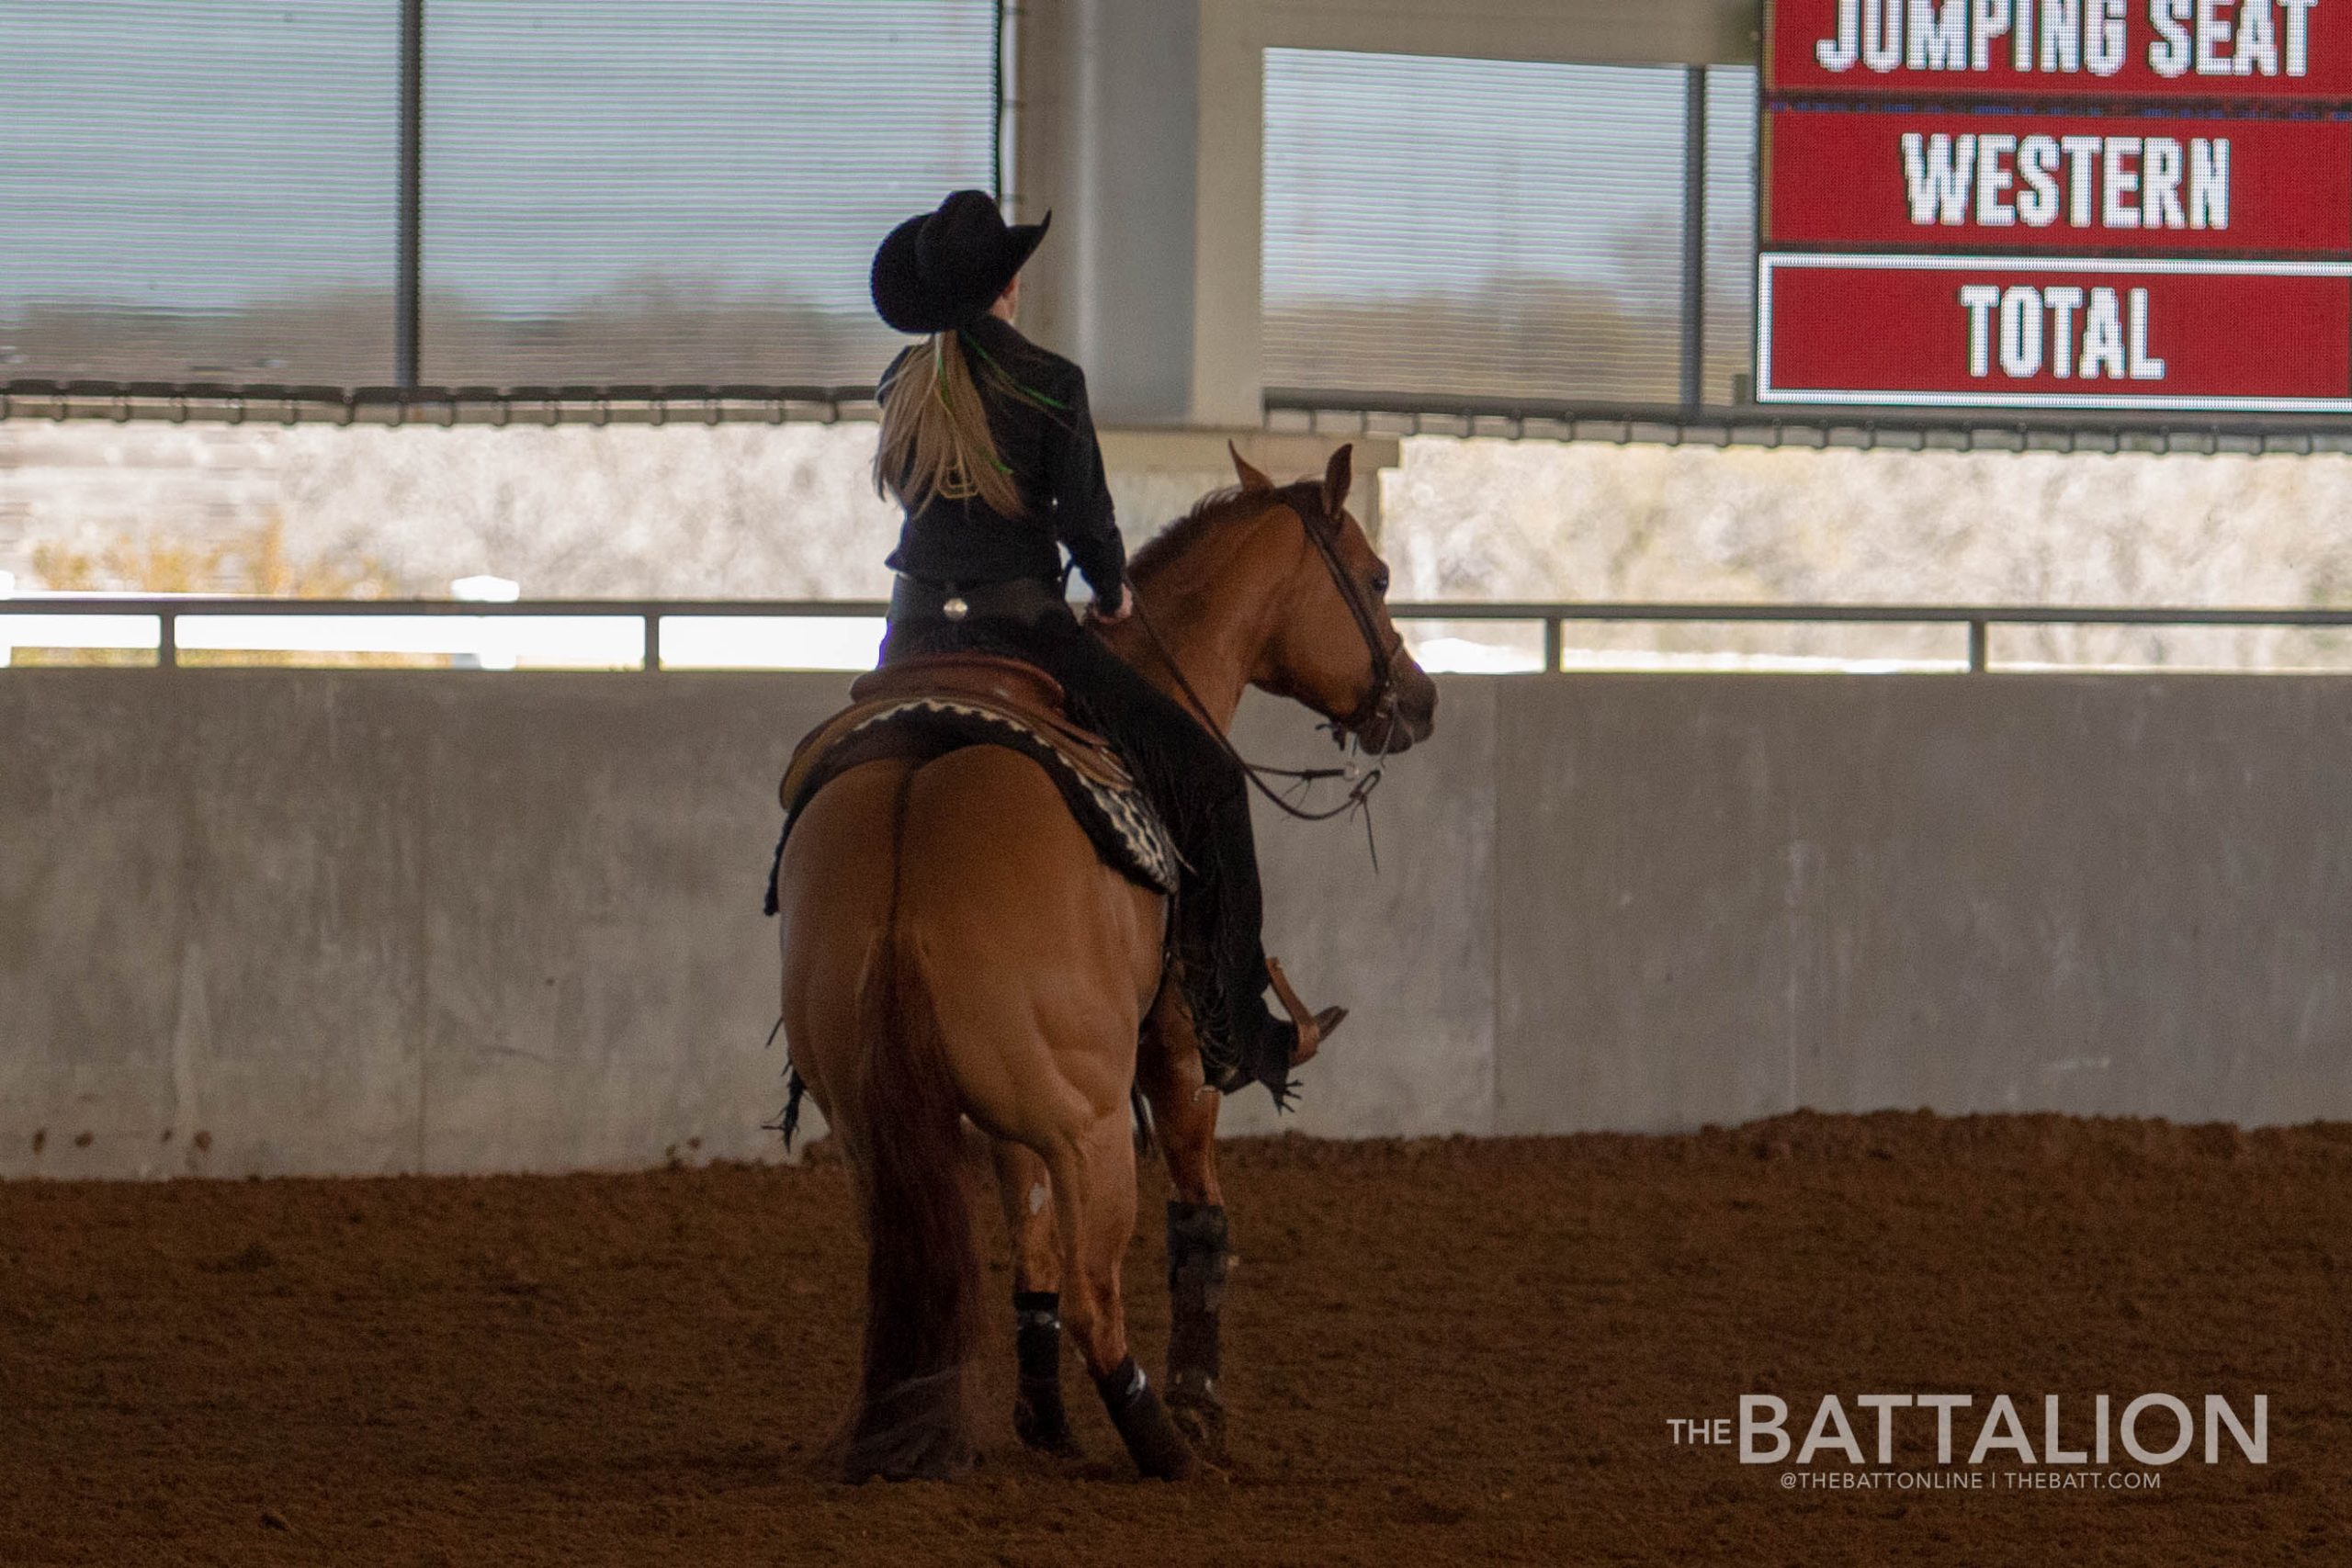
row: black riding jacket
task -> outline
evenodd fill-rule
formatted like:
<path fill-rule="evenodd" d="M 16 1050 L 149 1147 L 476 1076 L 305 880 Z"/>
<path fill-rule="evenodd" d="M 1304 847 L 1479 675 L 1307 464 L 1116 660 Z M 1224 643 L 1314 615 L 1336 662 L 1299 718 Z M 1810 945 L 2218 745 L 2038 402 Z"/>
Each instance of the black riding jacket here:
<path fill-rule="evenodd" d="M 1073 363 L 1035 344 L 997 316 L 986 316 L 960 330 L 957 337 L 985 404 L 991 434 L 1030 511 L 1027 518 L 1005 518 L 977 496 L 958 501 L 933 497 L 920 513 L 909 513 L 888 566 L 906 574 L 937 583 L 972 584 L 1023 578 L 1059 579 L 1063 569 L 1059 547 L 1067 547 L 1071 559 L 1099 598 L 1114 599 L 1124 582 L 1125 555 L 1087 399 L 1083 372 Z M 1036 396 L 1045 406 L 1002 392 L 990 363 Z M 920 343 L 894 359 L 885 380 L 911 355 L 929 351 Z"/>

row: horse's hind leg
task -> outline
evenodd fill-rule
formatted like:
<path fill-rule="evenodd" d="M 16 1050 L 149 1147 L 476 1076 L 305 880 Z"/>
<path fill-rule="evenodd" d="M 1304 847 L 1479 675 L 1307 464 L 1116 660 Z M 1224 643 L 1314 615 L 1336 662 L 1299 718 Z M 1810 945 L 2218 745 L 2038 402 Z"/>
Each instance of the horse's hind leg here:
<path fill-rule="evenodd" d="M 1127 1350 L 1121 1279 L 1122 1258 L 1134 1230 L 1136 1199 L 1135 1155 L 1125 1106 L 1117 1113 L 1100 1118 L 1070 1142 L 1057 1146 L 1047 1156 L 1063 1261 L 1064 1300 L 1069 1323 L 1107 1410 L 1140 1472 L 1148 1478 L 1175 1480 L 1188 1477 L 1195 1468 L 1192 1452 L 1165 1406 Z"/>
<path fill-rule="evenodd" d="M 1079 1450 L 1068 1420 L 1061 1387 L 1060 1260 L 1046 1165 L 1035 1152 L 1011 1140 L 993 1139 L 993 1159 L 1012 1253 L 1018 1378 L 1013 1424 L 1022 1441 L 1033 1450 L 1074 1456 Z"/>
<path fill-rule="evenodd" d="M 1137 1066 L 1175 1192 L 1168 1205 L 1166 1232 L 1171 1324 L 1168 1365 L 1168 1405 L 1176 1423 L 1195 1446 L 1215 1456 L 1225 1452 L 1226 1414 L 1217 1385 L 1221 1375 L 1220 1306 L 1230 1261 L 1227 1221 L 1216 1166 L 1214 1139 L 1222 1096 L 1207 1087 L 1189 1018 L 1172 986 L 1165 988 L 1148 1023 Z"/>

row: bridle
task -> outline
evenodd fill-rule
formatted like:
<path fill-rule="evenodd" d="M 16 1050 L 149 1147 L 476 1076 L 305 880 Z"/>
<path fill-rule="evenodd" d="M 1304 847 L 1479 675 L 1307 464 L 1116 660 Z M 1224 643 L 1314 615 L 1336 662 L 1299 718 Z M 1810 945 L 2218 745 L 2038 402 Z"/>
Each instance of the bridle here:
<path fill-rule="evenodd" d="M 1348 764 L 1340 768 L 1288 769 L 1250 762 L 1239 753 L 1190 682 L 1153 623 L 1132 582 L 1127 587 L 1137 620 L 1193 713 L 1222 750 L 1272 805 L 1302 821 L 1323 821 L 1357 809 L 1364 811 L 1370 843 L 1369 797 L 1383 778 L 1388 739 L 1395 734 L 1398 693 L 1395 661 L 1363 588 L 1346 570 L 1338 550 L 1340 525 L 1322 504 L 1319 489 L 1312 507 L 1299 504 L 1295 492 L 1285 499 L 1325 563 L 1331 581 L 1362 636 L 1370 660 L 1373 682 L 1363 699 L 1346 716 L 1325 716 L 1335 744 L 1352 750 Z M 1265 781 L 1269 776 L 1291 780 L 1293 788 L 1307 787 L 1327 778 L 1351 780 L 1347 796 L 1328 809 L 1314 810 L 1298 806 Z M 1383 744 L 1368 770 L 1361 765 L 1363 728 L 1383 719 Z"/>
<path fill-rule="evenodd" d="M 1394 719 L 1397 695 L 1394 660 L 1362 584 L 1346 570 L 1339 555 L 1338 541 L 1342 532 L 1342 524 L 1321 506 L 1319 491 L 1313 516 L 1299 511 L 1303 527 L 1324 558 L 1330 579 L 1355 623 L 1368 652 L 1374 682 L 1363 698 L 1350 715 L 1331 720 L 1336 732 L 1358 733 L 1376 719 Z"/>

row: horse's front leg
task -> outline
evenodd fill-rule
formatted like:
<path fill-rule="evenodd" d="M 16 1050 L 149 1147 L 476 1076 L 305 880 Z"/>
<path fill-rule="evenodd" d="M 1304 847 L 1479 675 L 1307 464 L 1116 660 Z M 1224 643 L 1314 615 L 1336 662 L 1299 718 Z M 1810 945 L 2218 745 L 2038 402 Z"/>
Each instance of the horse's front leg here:
<path fill-rule="evenodd" d="M 1074 1458 L 1079 1452 L 1063 1401 L 1061 1375 L 1060 1261 L 1047 1168 L 1042 1158 L 1021 1144 L 991 1139 L 998 1188 L 1007 1224 L 1012 1258 L 1018 1382 L 1013 1418 L 1019 1438 L 1031 1449 Z"/>
<path fill-rule="evenodd" d="M 1230 1264 L 1227 1224 L 1216 1168 L 1215 1135 L 1222 1096 L 1206 1085 L 1191 1021 L 1172 985 L 1165 987 L 1149 1018 L 1138 1062 L 1138 1077 L 1148 1100 L 1175 1192 L 1167 1208 L 1167 1246 L 1171 1319 L 1167 1403 L 1171 1415 L 1197 1448 L 1216 1457 L 1225 1452 L 1225 1411 L 1219 1392 L 1221 1302 Z"/>

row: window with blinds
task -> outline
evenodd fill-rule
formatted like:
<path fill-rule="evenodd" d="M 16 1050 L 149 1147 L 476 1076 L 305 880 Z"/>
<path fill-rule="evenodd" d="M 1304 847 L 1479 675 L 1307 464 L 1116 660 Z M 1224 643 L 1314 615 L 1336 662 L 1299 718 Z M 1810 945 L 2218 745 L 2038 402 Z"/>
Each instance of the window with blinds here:
<path fill-rule="evenodd" d="M 383 0 L 306 0 L 300 6 L 225 0 L 0 0 L 0 98 L 8 120 L 0 141 L 0 379 L 378 384 L 392 374 L 392 256 L 397 221 L 399 6 Z"/>
<path fill-rule="evenodd" d="M 1263 247 L 1264 374 L 1271 396 L 1446 397 L 1552 402 L 1672 404 L 1681 400 L 1687 343 L 1698 354 L 1702 400 L 1728 399 L 1733 375 L 1745 373 L 1753 175 L 1753 71 L 1708 72 L 1699 120 L 1707 144 L 1700 267 L 1686 266 L 1692 73 L 1683 68 L 1475 60 L 1280 49 L 1266 51 Z M 1688 288 L 1701 287 L 1700 333 L 1686 333 Z"/>
<path fill-rule="evenodd" d="M 956 188 L 994 183 L 996 0 L 424 0 L 418 379 L 440 385 L 869 384 L 897 344 L 866 303 L 866 266 L 888 225 Z M 394 382 L 401 128 L 401 0 L 0 0 L 0 96 L 11 121 L 0 143 L 0 379 L 379 385 Z"/>
<path fill-rule="evenodd" d="M 958 188 L 992 186 L 996 110 L 994 0 L 427 0 L 422 378 L 445 384 L 656 383 L 871 385 L 901 342 L 874 317 L 866 287 L 873 249 L 892 224 Z"/>

